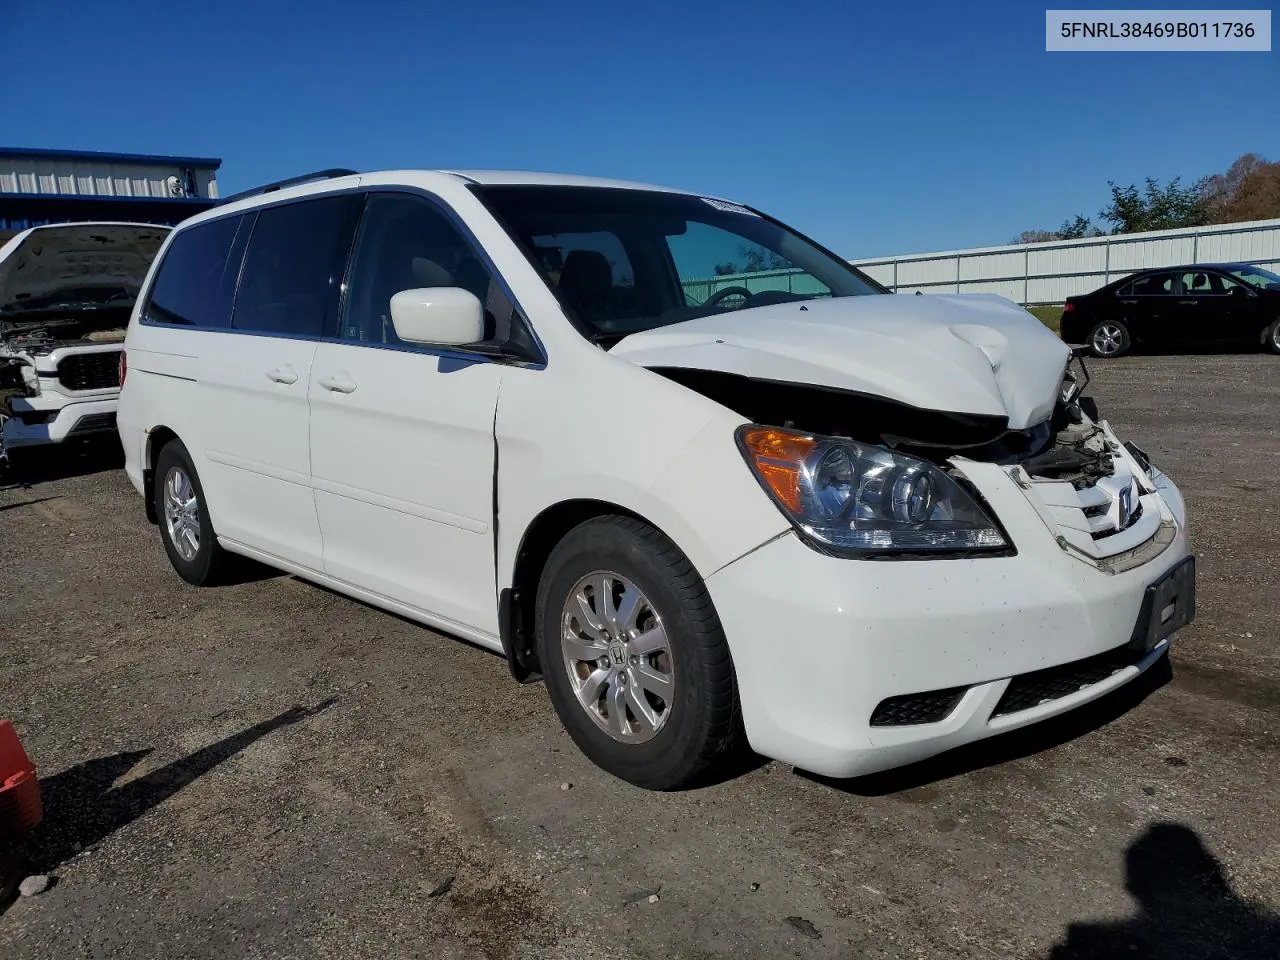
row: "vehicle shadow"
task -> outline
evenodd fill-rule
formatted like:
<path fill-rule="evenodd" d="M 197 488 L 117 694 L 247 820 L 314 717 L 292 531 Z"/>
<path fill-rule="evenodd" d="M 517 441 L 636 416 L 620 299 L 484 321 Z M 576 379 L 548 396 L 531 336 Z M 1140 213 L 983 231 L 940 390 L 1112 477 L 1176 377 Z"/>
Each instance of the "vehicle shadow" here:
<path fill-rule="evenodd" d="M 22 864 L 25 874 L 49 874 L 79 852 L 91 848 L 125 826 L 129 825 L 206 773 L 266 735 L 316 715 L 338 702 L 332 697 L 310 708 L 294 707 L 141 776 L 115 787 L 115 783 L 152 752 L 148 749 L 123 752 L 86 761 L 40 782 L 45 818 L 36 831 L 13 851 Z"/>
<path fill-rule="evenodd" d="M 912 789 L 1025 757 L 1059 746 L 1100 729 L 1136 707 L 1151 694 L 1171 681 L 1172 669 L 1168 655 L 1162 657 L 1138 678 L 1111 693 L 1067 713 L 1033 725 L 972 743 L 905 767 L 851 779 L 833 779 L 797 771 L 798 775 L 817 781 L 840 791 L 863 797 L 883 796 Z"/>
<path fill-rule="evenodd" d="M 715 786 L 729 782 L 772 763 L 771 759 L 755 753 L 744 745 L 724 757 L 703 776 L 681 787 L 678 792 L 697 790 Z M 441 628 L 426 625 L 405 615 L 376 606 L 365 601 L 339 592 L 327 586 L 296 577 L 298 582 L 346 603 L 357 604 L 378 615 L 393 618 L 416 629 L 431 633 L 447 639 L 451 642 L 462 642 L 489 656 L 505 661 L 505 654 L 478 643 L 470 638 L 451 633 Z M 530 685 L 543 684 L 539 674 L 526 682 Z M 266 568 L 269 574 L 288 575 Z"/>
<path fill-rule="evenodd" d="M 56 496 L 46 496 L 5 504 L 0 504 L 0 512 L 4 512 L 9 510 L 32 506 L 36 504 L 52 501 L 60 498 Z M 0 491 L 7 489 L 2 485 L 0 485 Z"/>
<path fill-rule="evenodd" d="M 1241 898 L 1230 886 L 1222 866 L 1191 828 L 1177 823 L 1155 823 L 1129 847 L 1125 855 L 1126 889 L 1138 905 L 1135 915 L 1125 920 L 1070 924 L 1062 940 L 1045 955 L 1045 960 L 1183 960 L 1217 958 L 1236 960 L 1273 960 L 1280 952 L 1280 915 Z"/>
<path fill-rule="evenodd" d="M 233 561 L 217 581 L 217 587 L 231 587 L 290 577 L 289 573 L 246 556 L 234 556 Z"/>
<path fill-rule="evenodd" d="M 12 462 L 0 462 L 0 489 L 25 488 L 40 483 L 123 469 L 125 456 L 117 438 L 108 437 L 64 444 L 51 448 L 20 448 L 13 452 Z"/>
<path fill-rule="evenodd" d="M 1178 356 L 1211 355 L 1215 356 L 1234 355 L 1264 356 L 1268 355 L 1260 342 L 1210 342 L 1206 343 L 1143 344 L 1135 346 L 1130 353 L 1135 356 Z"/>

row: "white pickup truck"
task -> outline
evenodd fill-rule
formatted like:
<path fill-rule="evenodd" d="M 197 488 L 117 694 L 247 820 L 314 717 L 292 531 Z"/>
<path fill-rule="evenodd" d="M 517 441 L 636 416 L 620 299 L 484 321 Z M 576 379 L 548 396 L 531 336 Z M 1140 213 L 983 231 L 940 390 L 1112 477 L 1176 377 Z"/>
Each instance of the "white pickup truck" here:
<path fill-rule="evenodd" d="M 20 449 L 92 435 L 113 433 L 120 379 L 121 344 L 135 297 L 155 255 L 169 232 L 169 227 L 135 223 L 85 222 L 34 227 L 20 232 L 0 248 L 0 459 L 9 460 Z"/>

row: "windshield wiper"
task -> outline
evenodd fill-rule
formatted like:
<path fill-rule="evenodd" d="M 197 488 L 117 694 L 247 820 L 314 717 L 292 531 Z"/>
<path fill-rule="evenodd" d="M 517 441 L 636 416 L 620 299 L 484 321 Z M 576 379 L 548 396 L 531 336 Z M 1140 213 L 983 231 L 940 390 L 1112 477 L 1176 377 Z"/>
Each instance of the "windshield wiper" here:
<path fill-rule="evenodd" d="M 630 332 L 618 333 L 620 332 L 608 332 L 598 331 L 587 335 L 588 340 L 593 343 L 608 349 L 627 337 L 630 336 Z"/>

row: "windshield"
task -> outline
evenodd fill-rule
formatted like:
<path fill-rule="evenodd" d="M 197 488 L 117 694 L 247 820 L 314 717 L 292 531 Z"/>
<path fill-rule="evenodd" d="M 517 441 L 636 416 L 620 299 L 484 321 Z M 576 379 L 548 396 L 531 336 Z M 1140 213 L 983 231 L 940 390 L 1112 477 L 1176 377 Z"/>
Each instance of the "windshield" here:
<path fill-rule="evenodd" d="M 1235 277 L 1260 289 L 1280 290 L 1280 275 L 1271 272 L 1254 266 L 1232 267 L 1229 272 Z"/>
<path fill-rule="evenodd" d="M 841 260 L 778 223 L 736 204 L 675 193 L 611 188 L 547 186 L 489 186 L 476 190 L 529 256 L 562 303 L 593 339 L 605 340 L 713 314 L 799 300 L 885 293 L 882 288 Z"/>

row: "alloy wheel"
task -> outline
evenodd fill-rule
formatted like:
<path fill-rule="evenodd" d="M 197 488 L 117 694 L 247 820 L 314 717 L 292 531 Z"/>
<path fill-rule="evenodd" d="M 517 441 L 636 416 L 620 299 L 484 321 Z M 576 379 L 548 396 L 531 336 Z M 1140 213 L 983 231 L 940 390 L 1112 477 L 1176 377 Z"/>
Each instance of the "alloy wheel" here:
<path fill-rule="evenodd" d="M 188 562 L 194 560 L 200 550 L 200 504 L 195 488 L 187 472 L 181 466 L 172 466 L 166 474 L 163 491 L 165 525 L 171 543 L 181 558 Z"/>
<path fill-rule="evenodd" d="M 1102 356 L 1112 356 L 1120 351 L 1123 341 L 1123 332 L 1116 324 L 1104 323 L 1095 330 L 1092 337 L 1092 344 L 1096 352 Z"/>
<path fill-rule="evenodd" d="M 675 677 L 670 645 L 660 614 L 645 594 L 629 579 L 609 571 L 596 571 L 580 579 L 568 594 L 561 612 L 561 642 L 564 664 L 578 702 L 599 728 L 619 742 L 634 744 L 651 740 L 669 720 L 674 702 Z"/>

